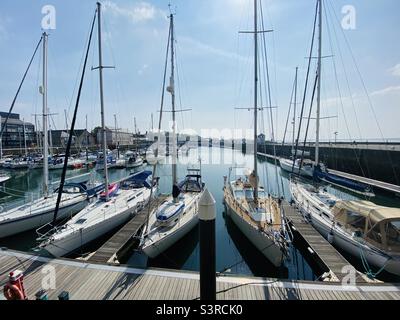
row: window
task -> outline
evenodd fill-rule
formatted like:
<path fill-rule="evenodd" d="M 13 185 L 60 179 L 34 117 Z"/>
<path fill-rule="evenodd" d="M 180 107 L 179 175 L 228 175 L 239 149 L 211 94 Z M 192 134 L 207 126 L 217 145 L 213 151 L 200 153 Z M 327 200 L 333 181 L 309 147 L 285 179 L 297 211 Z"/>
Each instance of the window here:
<path fill-rule="evenodd" d="M 386 238 L 387 242 L 388 250 L 399 251 L 400 251 L 400 220 L 398 221 L 394 221 L 386 223 L 385 228 Z"/>
<path fill-rule="evenodd" d="M 249 199 L 253 198 L 253 190 L 251 189 L 245 189 L 244 191 L 245 193 L 245 197 L 247 198 L 251 198 Z"/>
<path fill-rule="evenodd" d="M 235 198 L 238 199 L 243 199 L 244 197 L 244 191 L 242 190 L 235 190 Z"/>

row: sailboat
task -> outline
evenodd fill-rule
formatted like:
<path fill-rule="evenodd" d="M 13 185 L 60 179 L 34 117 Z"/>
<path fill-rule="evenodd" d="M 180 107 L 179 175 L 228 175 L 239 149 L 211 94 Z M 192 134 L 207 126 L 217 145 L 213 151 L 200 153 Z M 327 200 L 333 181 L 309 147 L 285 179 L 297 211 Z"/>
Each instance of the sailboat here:
<path fill-rule="evenodd" d="M 292 94 L 292 98 L 294 94 L 293 110 L 292 131 L 292 149 L 291 151 L 293 159 L 280 158 L 279 161 L 281 169 L 287 172 L 293 172 L 300 175 L 308 177 L 313 177 L 313 163 L 306 159 L 296 158 L 299 156 L 306 156 L 310 153 L 305 151 L 300 150 L 296 150 L 295 145 L 296 119 L 297 95 L 298 69 L 296 66 L 296 71 L 294 85 Z M 288 123 L 292 101 L 288 113 Z M 286 128 L 287 130 L 287 123 Z M 286 136 L 286 129 L 285 134 Z"/>
<path fill-rule="evenodd" d="M 107 163 L 103 161 L 104 171 L 105 189 L 98 199 L 82 210 L 71 219 L 61 226 L 53 229 L 48 233 L 41 235 L 38 239 L 40 243 L 39 248 L 44 250 L 56 257 L 63 256 L 68 254 L 103 235 L 126 222 L 139 210 L 148 202 L 156 186 L 153 182 L 153 178 L 149 183 L 148 178 L 152 175 L 149 171 L 136 174 L 129 177 L 122 183 L 109 184 L 108 171 Z M 91 35 L 97 18 L 98 27 L 99 59 L 100 95 L 101 113 L 103 140 L 102 142 L 103 154 L 107 154 L 105 119 L 104 112 L 103 75 L 102 52 L 101 13 L 101 4 L 97 3 L 96 13 L 93 21 Z M 90 37 L 87 52 L 87 56 L 90 48 Z"/>
<path fill-rule="evenodd" d="M 175 64 L 174 49 L 174 16 L 171 12 L 170 17 L 170 29 L 168 41 L 171 47 L 171 72 L 170 83 L 166 90 L 171 94 L 172 106 L 172 189 L 172 194 L 158 207 L 153 210 L 148 217 L 146 225 L 141 236 L 141 242 L 140 246 L 143 251 L 148 257 L 153 258 L 161 254 L 194 228 L 198 222 L 198 207 L 199 201 L 204 191 L 204 185 L 201 174 L 201 168 L 189 169 L 187 174 L 184 180 L 178 183 L 177 176 L 177 145 L 175 111 L 175 93 L 174 68 Z M 156 148 L 154 158 L 158 160 L 158 148 Z M 162 112 L 160 112 L 160 116 L 159 133 L 161 130 L 161 120 Z"/>
<path fill-rule="evenodd" d="M 48 161 L 43 160 L 43 196 L 31 202 L 0 213 L 0 238 L 6 237 L 29 230 L 35 229 L 52 221 L 54 209 L 56 205 L 57 199 L 56 193 L 49 193 L 48 165 Z M 60 211 L 58 217 L 59 221 L 68 218 L 82 209 L 89 203 L 89 198 L 94 195 L 85 184 L 72 184 L 67 184 L 63 192 L 60 204 Z M 43 159 L 48 159 L 48 142 L 47 119 L 47 56 L 48 34 L 44 32 L 40 40 L 43 45 L 43 82 L 40 91 L 43 97 Z"/>
<path fill-rule="evenodd" d="M 378 206 L 368 201 L 347 201 L 339 199 L 320 186 L 303 183 L 293 176 L 290 182 L 290 189 L 293 201 L 300 211 L 315 227 L 329 241 L 350 254 L 360 259 L 367 274 L 373 277 L 383 270 L 400 276 L 400 209 Z M 319 23 L 319 30 L 318 77 L 318 88 L 317 115 L 319 114 L 320 101 L 321 61 L 322 15 L 322 0 L 317 0 Z M 371 265 L 379 269 L 377 273 L 372 272 Z M 319 117 L 317 116 L 317 129 L 319 126 Z M 318 152 L 316 152 L 316 163 L 318 159 Z"/>
<path fill-rule="evenodd" d="M 224 177 L 224 202 L 227 207 L 227 213 L 235 224 L 252 243 L 273 265 L 277 267 L 281 266 L 285 259 L 286 254 L 287 244 L 283 212 L 280 205 L 280 201 L 267 194 L 266 190 L 259 184 L 257 157 L 257 139 L 258 135 L 257 128 L 258 102 L 258 88 L 259 84 L 258 75 L 259 71 L 258 66 L 258 33 L 259 33 L 257 21 L 257 0 L 254 0 L 254 7 L 254 44 L 254 142 L 254 168 L 245 174 L 245 176 L 232 180 L 231 175 L 234 168 L 230 168 L 228 177 Z"/>
<path fill-rule="evenodd" d="M 136 144 L 136 152 L 135 152 L 128 150 L 125 154 L 125 167 L 128 168 L 137 168 L 142 166 L 143 164 L 143 159 L 140 157 L 139 152 L 139 144 L 137 128 L 136 123 L 136 118 L 134 118 L 134 125 Z"/>

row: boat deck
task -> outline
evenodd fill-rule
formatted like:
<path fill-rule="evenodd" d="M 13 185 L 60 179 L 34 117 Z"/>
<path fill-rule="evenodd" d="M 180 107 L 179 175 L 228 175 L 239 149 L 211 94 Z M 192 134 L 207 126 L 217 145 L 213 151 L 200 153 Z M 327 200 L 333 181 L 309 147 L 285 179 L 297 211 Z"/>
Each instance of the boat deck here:
<path fill-rule="evenodd" d="M 111 238 L 106 241 L 103 246 L 98 249 L 94 254 L 89 257 L 88 261 L 92 262 L 103 263 L 118 263 L 118 257 L 124 254 L 124 251 L 129 250 L 132 244 L 134 236 L 136 236 L 140 229 L 145 224 L 148 212 L 148 204 L 143 209 L 138 212 L 135 216 L 116 232 Z M 151 206 L 150 211 L 152 211 L 162 203 L 166 198 L 166 196 L 160 196 L 156 199 L 151 201 Z"/>
<path fill-rule="evenodd" d="M 297 231 L 307 244 L 317 256 L 316 258 L 322 263 L 324 268 L 333 275 L 333 281 L 342 281 L 344 277 L 348 276 L 347 269 L 346 267 L 352 265 L 310 224 L 304 219 L 297 209 L 285 201 L 283 205 L 285 216 L 289 221 L 293 231 Z M 359 272 L 357 272 L 356 282 L 376 282 Z"/>
<path fill-rule="evenodd" d="M 66 259 L 53 259 L 35 256 L 15 251 L 0 251 L 0 285 L 3 286 L 8 280 L 8 273 L 17 269 L 22 270 L 24 274 L 24 286 L 29 299 L 35 299 L 35 294 L 41 289 L 42 283 L 48 283 L 49 274 L 54 271 L 55 277 L 55 288 L 46 290 L 49 300 L 56 300 L 60 292 L 67 291 L 71 300 L 191 300 L 198 299 L 200 294 L 199 274 L 195 272 L 178 271 L 162 269 L 140 269 L 123 266 L 112 266 Z M 275 279 L 251 277 L 232 275 L 227 276 L 219 275 L 217 279 L 217 300 L 400 300 L 400 287 L 395 284 L 362 284 L 355 286 L 344 286 L 333 283 L 289 280 L 285 281 Z M 0 300 L 4 298 L 0 292 Z"/>
<path fill-rule="evenodd" d="M 281 227 L 281 217 L 277 203 L 271 198 L 260 198 L 257 206 L 252 198 L 243 198 L 236 201 L 231 193 L 228 189 L 224 188 L 225 197 L 224 195 L 225 201 L 229 202 L 230 207 L 236 211 L 244 219 L 250 224 L 251 224 L 257 228 L 262 228 L 266 230 L 270 228 L 279 231 Z M 255 212 L 257 207 L 264 209 L 268 213 L 272 215 L 273 225 L 269 224 L 265 221 L 255 221 L 249 214 L 249 212 Z"/>

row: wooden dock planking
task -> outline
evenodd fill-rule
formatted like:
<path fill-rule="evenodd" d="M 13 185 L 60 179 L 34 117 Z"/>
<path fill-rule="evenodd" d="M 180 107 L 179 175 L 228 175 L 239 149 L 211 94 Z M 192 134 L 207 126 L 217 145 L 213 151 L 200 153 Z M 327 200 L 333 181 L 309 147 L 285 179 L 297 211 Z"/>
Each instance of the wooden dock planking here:
<path fill-rule="evenodd" d="M 283 205 L 286 218 L 290 221 L 301 237 L 306 241 L 308 245 L 315 253 L 326 267 L 328 269 L 341 281 L 348 273 L 341 273 L 344 267 L 351 265 L 317 230 L 301 216 L 297 209 L 285 201 Z M 372 282 L 372 280 L 368 280 L 366 276 L 357 271 L 357 282 Z"/>
<path fill-rule="evenodd" d="M 29 299 L 35 299 L 34 294 L 40 290 L 43 277 L 48 274 L 42 272 L 44 266 L 52 266 L 56 272 L 56 289 L 48 289 L 49 299 L 56 299 L 62 290 L 69 291 L 71 299 L 106 300 L 126 300 L 130 299 L 145 300 L 153 299 L 172 300 L 191 300 L 199 297 L 199 280 L 198 273 L 158 269 L 149 269 L 145 270 L 120 266 L 115 266 L 89 263 L 75 260 L 39 258 L 15 251 L 0 251 L 2 266 L 6 265 L 11 269 L 20 269 L 24 271 L 25 277 L 25 286 Z M 400 285 L 362 283 L 355 287 L 347 288 L 334 283 L 303 281 L 282 281 L 271 279 L 226 275 L 217 277 L 217 290 L 221 292 L 217 295 L 217 299 L 266 300 L 364 300 L 375 299 L 386 300 L 400 300 Z M 0 281 L 3 285 L 8 278 L 8 273 L 0 273 Z M 16 258 L 24 262 L 24 268 Z"/>
<path fill-rule="evenodd" d="M 93 255 L 88 258 L 88 261 L 98 263 L 105 263 L 109 262 L 113 263 L 119 261 L 110 261 L 113 257 L 117 258 L 118 253 L 131 241 L 133 237 L 137 235 L 139 231 L 145 223 L 147 219 L 148 209 L 149 211 L 148 204 L 145 207 L 132 217 L 132 219 L 123 226 L 100 247 Z M 166 199 L 166 196 L 161 196 L 151 201 L 150 211 L 154 210 L 158 206 Z"/>

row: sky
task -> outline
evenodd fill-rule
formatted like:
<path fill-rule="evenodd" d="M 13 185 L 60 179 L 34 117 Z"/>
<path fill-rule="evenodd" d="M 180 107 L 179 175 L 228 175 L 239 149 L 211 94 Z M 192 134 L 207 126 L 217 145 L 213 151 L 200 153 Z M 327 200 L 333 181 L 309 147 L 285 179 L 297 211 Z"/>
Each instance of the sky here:
<path fill-rule="evenodd" d="M 321 138 L 327 140 L 340 139 L 399 139 L 400 99 L 400 2 L 396 0 L 324 0 L 323 45 L 323 63 L 321 95 L 321 116 L 327 119 L 321 120 Z M 253 0 L 171 0 L 171 8 L 175 14 L 177 75 L 177 107 L 192 110 L 177 115 L 179 129 L 191 129 L 200 134 L 206 130 L 251 129 L 253 125 L 251 112 L 236 109 L 253 106 L 253 46 L 251 34 L 239 34 L 239 30 L 253 30 Z M 104 70 L 104 86 L 106 125 L 115 127 L 115 114 L 118 128 L 132 131 L 135 116 L 139 131 L 145 132 L 151 128 L 151 113 L 156 126 L 158 121 L 161 95 L 162 81 L 169 22 L 167 17 L 170 9 L 166 0 L 112 0 L 103 2 L 103 39 L 104 65 L 116 67 Z M 88 0 L 1 0 L 0 8 L 0 110 L 7 111 L 42 32 L 43 6 L 52 5 L 56 10 L 56 29 L 49 31 L 49 106 L 52 117 L 51 126 L 57 129 L 65 129 L 64 109 L 71 119 L 76 98 L 77 80 L 81 72 L 81 64 L 96 3 Z M 268 116 L 272 110 L 275 139 L 282 140 L 292 91 L 296 65 L 299 67 L 298 102 L 298 115 L 301 105 L 315 10 L 315 0 L 262 0 L 263 8 L 264 28 L 274 31 L 265 35 L 270 75 L 271 98 L 273 109 L 264 109 L 259 125 L 260 130 L 271 136 L 271 123 Z M 89 129 L 100 125 L 100 116 L 98 71 L 89 70 L 97 65 L 97 31 L 90 55 L 77 121 L 76 128 L 85 128 L 87 119 Z M 41 77 L 41 51 L 33 64 L 14 109 L 27 121 L 35 122 L 33 114 L 41 114 L 41 97 L 38 90 Z M 341 23 L 348 13 L 341 10 L 350 5 L 355 11 L 354 28 L 344 29 Z M 315 121 L 311 120 L 309 139 L 314 139 Z M 167 127 L 170 114 L 166 113 L 163 124 Z M 170 97 L 166 95 L 166 108 L 170 109 Z M 313 59 L 312 75 L 316 72 Z M 305 102 L 309 107 L 309 94 Z"/>

